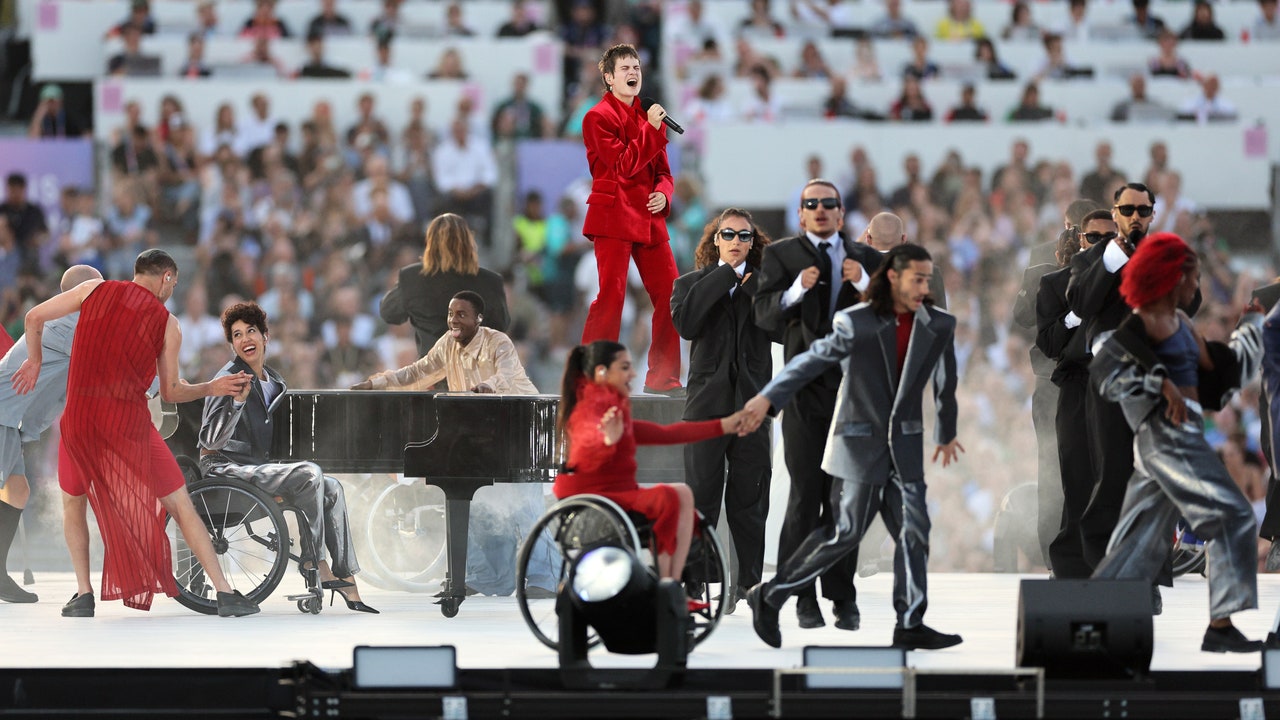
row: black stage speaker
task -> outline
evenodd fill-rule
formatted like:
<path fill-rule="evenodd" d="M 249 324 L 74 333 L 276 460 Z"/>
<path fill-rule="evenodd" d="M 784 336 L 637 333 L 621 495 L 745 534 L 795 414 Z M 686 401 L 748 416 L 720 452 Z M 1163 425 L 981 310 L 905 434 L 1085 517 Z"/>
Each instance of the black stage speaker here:
<path fill-rule="evenodd" d="M 1153 650 L 1152 593 L 1150 582 L 1138 580 L 1058 580 L 1022 580 L 1020 589 L 1016 646 L 1016 662 L 1019 667 L 1044 667 L 1048 677 L 1071 678 L 1129 678 L 1147 674 Z"/>

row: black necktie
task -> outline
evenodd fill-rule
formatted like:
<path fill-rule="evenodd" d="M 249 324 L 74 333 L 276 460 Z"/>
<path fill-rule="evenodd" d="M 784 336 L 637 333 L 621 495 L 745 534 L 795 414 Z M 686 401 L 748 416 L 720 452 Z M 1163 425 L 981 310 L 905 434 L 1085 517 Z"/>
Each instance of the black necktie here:
<path fill-rule="evenodd" d="M 831 314 L 830 302 L 832 283 L 832 268 L 831 259 L 828 251 L 830 242 L 821 242 L 818 246 L 818 260 L 819 276 L 818 295 L 825 318 L 829 318 Z"/>

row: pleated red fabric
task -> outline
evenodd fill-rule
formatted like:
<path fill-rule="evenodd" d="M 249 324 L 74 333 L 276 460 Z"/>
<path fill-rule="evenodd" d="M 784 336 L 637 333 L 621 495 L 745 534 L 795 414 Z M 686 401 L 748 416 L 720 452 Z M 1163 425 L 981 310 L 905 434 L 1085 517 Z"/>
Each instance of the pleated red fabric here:
<path fill-rule="evenodd" d="M 145 394 L 156 375 L 169 313 L 154 294 L 134 282 L 108 281 L 98 286 L 83 303 L 73 343 L 69 370 L 67 403 L 61 423 L 64 457 L 73 466 L 67 469 L 83 485 L 101 532 L 105 553 L 100 593 L 102 600 L 122 599 L 127 607 L 148 610 L 157 591 L 173 597 L 177 592 L 159 498 L 181 487 L 183 479 L 176 462 L 151 424 Z"/>
<path fill-rule="evenodd" d="M 8 351 L 13 345 L 14 341 L 8 334 L 4 328 L 0 326 L 0 355 L 2 355 Z"/>

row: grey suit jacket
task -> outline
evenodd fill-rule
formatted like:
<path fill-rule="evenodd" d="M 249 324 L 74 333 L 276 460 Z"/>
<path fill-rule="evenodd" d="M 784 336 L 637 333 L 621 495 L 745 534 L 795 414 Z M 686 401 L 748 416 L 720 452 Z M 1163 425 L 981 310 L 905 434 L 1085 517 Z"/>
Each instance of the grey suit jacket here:
<path fill-rule="evenodd" d="M 0 361 L 0 425 L 20 429 L 23 442 L 34 441 L 59 417 L 65 405 L 67 381 L 72 343 L 79 312 L 45 323 L 42 339 L 43 354 L 40 374 L 34 389 L 26 395 L 17 395 L 11 384 L 12 376 L 28 357 L 25 335 L 21 336 Z"/>
<path fill-rule="evenodd" d="M 935 437 L 937 443 L 946 444 L 956 437 L 957 409 L 955 394 L 957 381 L 953 340 L 956 321 L 949 313 L 925 305 L 917 310 L 900 383 L 897 378 L 897 346 L 895 318 L 876 315 L 867 302 L 836 313 L 831 334 L 813 343 L 808 351 L 794 358 L 762 391 L 775 407 L 785 406 L 794 393 L 830 366 L 840 363 L 843 375 L 821 468 L 832 476 L 878 485 L 888 482 L 891 461 L 904 482 L 924 480 L 922 401 L 923 388 L 932 376 L 938 416 Z"/>

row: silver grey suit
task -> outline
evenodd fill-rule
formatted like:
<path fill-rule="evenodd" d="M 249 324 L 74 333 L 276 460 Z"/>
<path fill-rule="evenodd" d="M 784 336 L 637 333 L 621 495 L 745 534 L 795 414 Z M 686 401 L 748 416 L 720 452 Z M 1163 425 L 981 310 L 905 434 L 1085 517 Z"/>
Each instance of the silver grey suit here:
<path fill-rule="evenodd" d="M 28 357 L 25 335 L 21 336 L 0 361 L 0 488 L 10 474 L 26 475 L 22 460 L 22 443 L 36 440 L 60 415 L 65 405 L 70 355 L 74 332 L 79 316 L 77 312 L 46 323 L 42 336 L 43 355 L 40 373 L 35 388 L 25 395 L 18 395 L 10 383 L 13 375 Z"/>
<path fill-rule="evenodd" d="M 822 463 L 823 471 L 843 481 L 831 503 L 838 508 L 835 529 L 818 529 L 804 540 L 792 556 L 782 560 L 776 577 L 765 585 L 763 599 L 775 608 L 857 545 L 878 511 L 896 540 L 894 602 L 900 628 L 921 626 L 927 603 L 927 566 L 930 523 L 925 502 L 922 396 L 926 384 L 932 379 L 938 415 L 935 438 L 940 445 L 951 442 L 956 436 L 957 407 L 954 344 L 955 318 L 944 311 L 924 305 L 916 311 L 901 380 L 898 376 L 896 318 L 877 315 L 866 302 L 836 313 L 831 334 L 813 343 L 808 351 L 796 357 L 761 391 L 775 407 L 785 406 L 794 393 L 831 366 L 839 362 L 843 374 Z"/>
<path fill-rule="evenodd" d="M 1170 538 L 1179 514 L 1190 524 L 1192 531 L 1206 542 L 1211 619 L 1223 619 L 1238 611 L 1257 607 L 1256 524 L 1251 506 L 1205 438 L 1201 404 L 1189 401 L 1186 421 L 1176 427 L 1165 416 L 1167 405 L 1161 390 L 1168 371 L 1151 350 L 1139 317 L 1133 316 L 1112 334 L 1103 334 L 1095 345 L 1090 380 L 1105 399 L 1119 403 L 1134 434 L 1135 469 L 1126 491 L 1119 520 L 1110 540 L 1105 557 L 1094 572 L 1093 578 L 1127 578 L 1154 581 L 1167 559 Z M 1262 315 L 1250 314 L 1243 317 L 1226 347 L 1230 353 L 1214 356 L 1215 374 L 1224 375 L 1215 386 L 1226 397 L 1210 397 L 1206 388 L 1205 370 L 1200 373 L 1200 398 L 1207 407 L 1220 408 L 1229 394 L 1257 375 L 1262 358 Z M 1209 342 L 1210 354 L 1223 345 Z"/>

